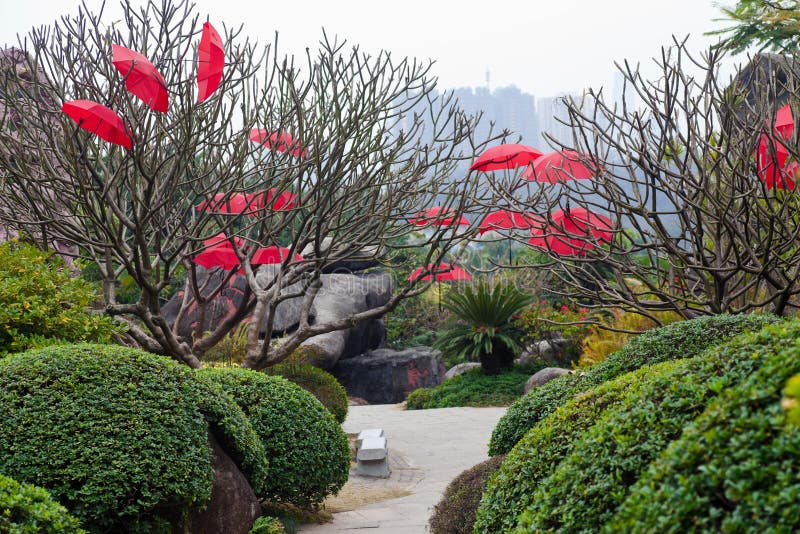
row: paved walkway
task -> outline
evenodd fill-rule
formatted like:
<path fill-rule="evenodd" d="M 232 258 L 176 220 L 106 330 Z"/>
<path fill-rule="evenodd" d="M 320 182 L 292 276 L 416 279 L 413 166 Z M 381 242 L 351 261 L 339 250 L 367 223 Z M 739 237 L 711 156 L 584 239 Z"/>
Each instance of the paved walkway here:
<path fill-rule="evenodd" d="M 352 533 L 361 529 L 388 534 L 421 534 L 426 532 L 431 510 L 440 499 L 448 483 L 461 472 L 487 458 L 487 445 L 493 429 L 507 408 L 452 408 L 410 411 L 405 411 L 397 405 L 371 405 L 367 406 L 351 406 L 343 428 L 347 433 L 355 433 L 368 428 L 384 428 L 388 441 L 392 470 L 390 478 L 384 481 L 375 480 L 368 483 L 407 488 L 411 495 L 364 506 L 352 511 L 334 514 L 334 522 L 322 525 L 304 525 L 299 531 L 314 534 L 345 532 Z"/>

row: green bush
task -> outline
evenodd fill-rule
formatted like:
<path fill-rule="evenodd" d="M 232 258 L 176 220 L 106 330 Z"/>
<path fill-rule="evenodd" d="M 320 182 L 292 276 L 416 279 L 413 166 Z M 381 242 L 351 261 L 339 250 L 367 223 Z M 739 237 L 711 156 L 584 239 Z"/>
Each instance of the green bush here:
<path fill-rule="evenodd" d="M 620 405 L 624 399 L 640 390 L 654 377 L 680 367 L 684 361 L 677 361 L 647 366 L 601 385 L 595 389 L 574 397 L 563 406 L 534 426 L 510 452 L 496 474 L 490 479 L 477 512 L 475 532 L 490 534 L 513 531 L 520 515 L 531 503 L 534 494 L 540 482 L 550 475 L 561 460 L 570 453 L 578 440 L 606 411 Z"/>
<path fill-rule="evenodd" d="M 45 488 L 92 532 L 147 530 L 179 524 L 192 509 L 201 508 L 210 497 L 213 477 L 212 454 L 208 442 L 209 429 L 237 462 L 258 495 L 264 495 L 267 455 L 246 416 L 229 397 L 197 380 L 193 371 L 168 359 L 132 349 L 116 346 L 83 344 L 38 349 L 0 359 L 0 464 L 5 475 Z"/>
<path fill-rule="evenodd" d="M 788 423 L 780 405 L 781 389 L 788 378 L 800 370 L 800 320 L 769 327 L 743 341 L 731 345 L 728 356 L 732 358 L 756 358 L 762 361 L 760 369 L 738 385 L 724 391 L 650 466 L 631 489 L 628 497 L 605 528 L 606 532 L 685 532 L 689 531 L 738 532 L 797 532 L 800 527 L 800 430 Z"/>
<path fill-rule="evenodd" d="M 606 381 L 648 364 L 694 356 L 710 347 L 748 330 L 758 330 L 765 325 L 780 321 L 778 317 L 770 315 L 717 315 L 673 323 L 664 327 L 651 330 L 632 339 L 623 348 L 581 374 L 564 376 L 549 382 L 533 390 L 513 404 L 495 428 L 490 443 L 490 455 L 506 453 L 537 423 L 576 394 L 590 389 Z"/>
<path fill-rule="evenodd" d="M 349 401 L 345 390 L 333 375 L 313 365 L 302 365 L 290 363 L 282 363 L 272 367 L 266 368 L 264 372 L 271 375 L 278 375 L 298 385 L 316 397 L 334 416 L 338 423 L 343 423 L 347 415 Z"/>
<path fill-rule="evenodd" d="M 113 335 L 121 329 L 110 317 L 91 313 L 89 307 L 97 295 L 92 285 L 79 278 L 73 278 L 59 256 L 19 242 L 0 243 L 0 357 L 9 353 L 20 352 L 32 348 L 77 341 L 109 342 Z"/>
<path fill-rule="evenodd" d="M 248 534 L 284 534 L 286 531 L 282 522 L 278 518 L 265 516 L 257 519 L 254 523 Z"/>
<path fill-rule="evenodd" d="M 240 368 L 207 368 L 197 371 L 199 376 L 222 387 L 246 413 L 259 435 L 270 459 L 266 492 L 268 499 L 278 503 L 287 503 L 302 507 L 310 507 L 321 503 L 327 495 L 337 492 L 347 480 L 350 466 L 350 451 L 347 437 L 328 410 L 308 392 L 283 378 Z"/>
<path fill-rule="evenodd" d="M 752 335 L 744 335 L 709 350 L 675 368 L 649 378 L 646 385 L 629 395 L 583 434 L 552 474 L 538 485 L 519 527 L 525 531 L 546 531 L 593 532 L 611 517 L 627 494 L 628 489 L 646 468 L 719 393 L 740 383 L 760 367 L 763 358 L 753 352 Z"/>
<path fill-rule="evenodd" d="M 473 369 L 463 374 L 454 377 L 433 388 L 423 388 L 413 391 L 408 397 L 406 406 L 408 410 L 469 406 L 473 407 L 494 406 L 503 406 L 511 404 L 523 394 L 525 384 L 532 374 L 544 367 L 544 362 L 534 364 L 514 365 L 511 371 L 495 375 L 486 375 L 481 368 Z"/>
<path fill-rule="evenodd" d="M 53 500 L 47 490 L 28 484 L 21 484 L 6 476 L 0 475 L 0 532 L 12 534 L 65 534 L 82 533 L 77 520 L 69 514 L 65 508 Z"/>
<path fill-rule="evenodd" d="M 434 508 L 433 513 L 429 521 L 430 532 L 434 534 L 472 534 L 475 521 L 475 514 L 488 479 L 498 469 L 504 458 L 503 456 L 495 456 L 459 474 L 447 487 L 441 500 Z"/>
<path fill-rule="evenodd" d="M 787 417 L 791 423 L 799 427 L 800 427 L 800 374 L 798 374 L 788 380 L 783 392 L 784 393 L 784 397 L 782 401 L 782 405 L 787 412 Z"/>

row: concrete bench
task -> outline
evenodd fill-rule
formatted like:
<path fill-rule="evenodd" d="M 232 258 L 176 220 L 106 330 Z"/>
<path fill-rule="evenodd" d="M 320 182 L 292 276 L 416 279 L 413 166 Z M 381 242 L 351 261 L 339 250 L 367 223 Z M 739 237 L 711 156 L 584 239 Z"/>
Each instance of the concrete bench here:
<path fill-rule="evenodd" d="M 360 432 L 355 441 L 355 445 L 356 451 L 360 448 L 363 441 L 366 438 L 385 437 L 384 429 L 365 429 Z"/>
<path fill-rule="evenodd" d="M 357 452 L 356 457 L 357 461 L 356 474 L 363 476 L 386 478 L 389 476 L 387 439 L 383 436 L 377 437 L 367 437 L 363 438 Z"/>

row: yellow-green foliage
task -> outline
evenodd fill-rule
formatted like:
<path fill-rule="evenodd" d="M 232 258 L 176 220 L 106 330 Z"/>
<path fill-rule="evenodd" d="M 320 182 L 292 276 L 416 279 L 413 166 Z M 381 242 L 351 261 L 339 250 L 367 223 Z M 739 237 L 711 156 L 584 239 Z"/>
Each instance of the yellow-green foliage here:
<path fill-rule="evenodd" d="M 787 412 L 787 419 L 795 425 L 800 427 L 800 374 L 797 374 L 788 380 L 783 391 L 783 396 L 782 405 Z"/>
<path fill-rule="evenodd" d="M 584 345 L 579 362 L 579 366 L 589 366 L 605 360 L 607 356 L 621 349 L 636 334 L 613 331 L 599 326 L 593 326 L 589 335 L 584 338 Z M 640 314 L 614 309 L 612 319 L 605 324 L 614 329 L 642 332 L 652 329 L 658 326 L 655 321 Z M 665 325 L 682 319 L 676 312 L 657 312 L 653 314 Z"/>
<path fill-rule="evenodd" d="M 246 356 L 246 352 L 247 332 L 249 327 L 249 323 L 241 323 L 236 329 L 225 336 L 215 345 L 206 352 L 203 358 L 204 362 L 223 363 L 230 365 L 238 365 L 242 363 Z"/>

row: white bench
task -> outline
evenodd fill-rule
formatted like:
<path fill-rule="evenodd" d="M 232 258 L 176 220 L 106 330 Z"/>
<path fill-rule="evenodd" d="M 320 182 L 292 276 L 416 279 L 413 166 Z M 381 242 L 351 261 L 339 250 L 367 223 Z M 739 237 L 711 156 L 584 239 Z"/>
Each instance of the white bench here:
<path fill-rule="evenodd" d="M 389 477 L 388 456 L 388 450 L 387 441 L 385 436 L 377 436 L 363 437 L 359 436 L 361 440 L 357 450 L 356 457 L 357 462 L 356 475 L 385 478 Z"/>

